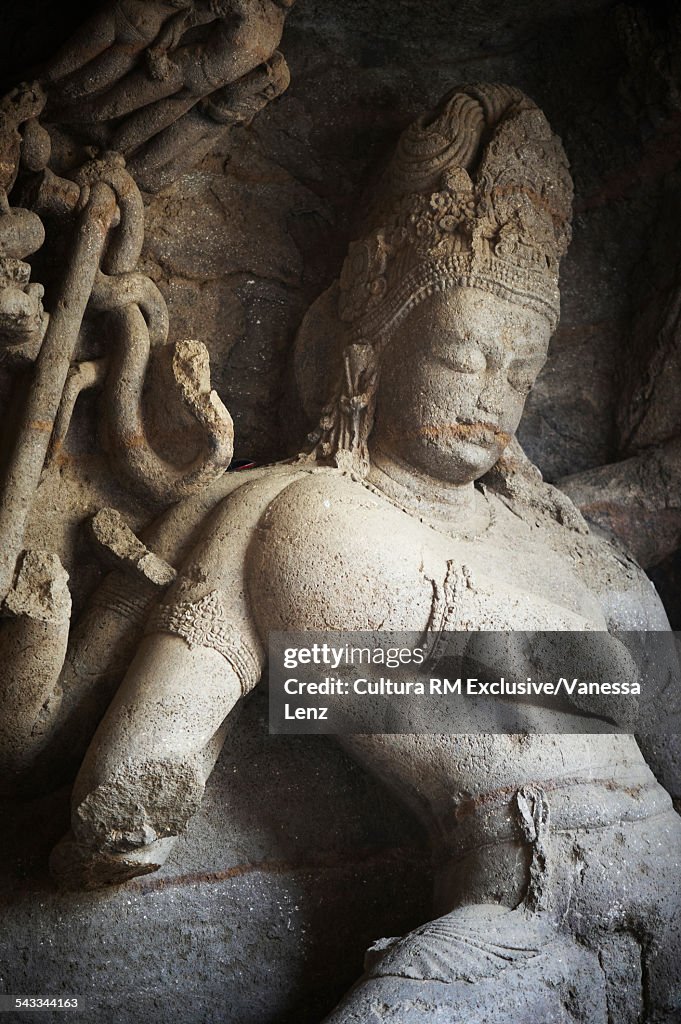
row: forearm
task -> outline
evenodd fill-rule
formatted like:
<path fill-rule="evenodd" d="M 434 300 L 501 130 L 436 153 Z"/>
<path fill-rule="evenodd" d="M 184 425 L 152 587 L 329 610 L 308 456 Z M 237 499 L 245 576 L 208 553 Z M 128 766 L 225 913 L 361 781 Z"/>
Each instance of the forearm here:
<path fill-rule="evenodd" d="M 126 676 L 99 727 L 90 751 L 84 761 L 78 784 L 79 789 L 85 774 L 92 775 L 94 782 L 102 775 L 108 775 L 124 762 L 161 757 L 178 760 L 194 755 L 205 747 L 241 695 L 241 684 L 234 670 L 217 651 L 206 647 L 189 647 L 180 636 L 153 633 L 144 638 Z"/>
<path fill-rule="evenodd" d="M 0 765 L 10 779 L 29 770 L 49 738 L 51 721 L 59 706 L 60 694 L 57 684 L 66 652 L 71 606 L 66 574 L 56 556 L 42 551 L 26 551 L 23 556 L 18 577 L 5 602 L 5 611 L 11 616 L 3 622 L 0 637 L 0 655 L 3 667 L 0 673 Z"/>
<path fill-rule="evenodd" d="M 255 480 L 238 491 L 238 498 L 226 502 L 204 526 L 203 538 L 147 623 L 147 632 L 110 707 L 95 734 L 74 787 L 72 810 L 72 838 L 56 872 L 68 876 L 70 863 L 79 862 L 81 875 L 87 865 L 120 854 L 132 873 L 138 873 L 136 856 L 146 847 L 151 857 L 158 843 L 183 832 L 191 816 L 198 810 L 207 778 L 219 752 L 225 719 L 240 697 L 257 683 L 265 663 L 265 653 L 251 614 L 246 575 L 247 552 L 255 525 L 273 495 L 283 488 L 285 476 L 269 481 Z M 134 863 L 128 864 L 130 851 L 135 851 Z"/>
<path fill-rule="evenodd" d="M 204 647 L 190 648 L 179 636 L 152 634 L 145 638 L 117 695 L 99 727 L 74 786 L 72 822 L 74 834 L 81 843 L 96 848 L 121 849 L 153 841 L 158 837 L 180 834 L 199 805 L 206 780 L 219 749 L 220 726 L 241 695 L 241 683 L 236 673 L 216 650 Z"/>

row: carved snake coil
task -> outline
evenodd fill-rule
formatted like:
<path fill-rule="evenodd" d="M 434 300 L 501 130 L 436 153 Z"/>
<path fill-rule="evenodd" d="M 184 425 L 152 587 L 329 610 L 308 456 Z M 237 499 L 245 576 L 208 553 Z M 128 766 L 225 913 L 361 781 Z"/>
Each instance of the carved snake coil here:
<path fill-rule="evenodd" d="M 155 451 L 147 435 L 143 414 L 143 390 L 151 349 L 167 343 L 169 324 L 167 306 L 158 288 L 147 276 L 135 272 L 144 240 L 144 208 L 139 190 L 120 157 L 114 154 L 89 164 L 78 173 L 75 181 L 81 186 L 81 203 L 86 199 L 91 181 L 103 181 L 115 191 L 121 222 L 112 235 L 91 293 L 88 310 L 109 313 L 115 320 L 117 343 L 109 358 L 104 386 L 104 403 L 108 437 L 113 459 L 135 487 L 153 500 L 167 504 L 199 491 L 216 479 L 228 467 L 233 451 L 233 424 L 228 411 L 210 385 L 208 353 L 204 345 L 196 341 L 182 341 L 173 346 L 172 373 L 179 398 L 201 427 L 203 438 L 202 451 L 189 463 L 179 466 L 170 463 Z"/>

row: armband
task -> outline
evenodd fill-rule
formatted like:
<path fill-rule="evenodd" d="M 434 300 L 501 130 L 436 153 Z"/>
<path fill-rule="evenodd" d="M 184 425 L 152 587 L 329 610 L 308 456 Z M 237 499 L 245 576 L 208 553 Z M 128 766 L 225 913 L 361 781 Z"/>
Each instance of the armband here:
<path fill-rule="evenodd" d="M 255 686 L 261 676 L 261 665 L 256 653 L 250 644 L 229 620 L 221 595 L 216 589 L 199 599 L 180 601 L 170 605 L 159 604 L 149 618 L 145 633 L 162 632 L 180 636 L 190 648 L 203 647 L 213 649 L 223 656 L 233 669 L 241 683 L 242 693 L 246 693 Z"/>

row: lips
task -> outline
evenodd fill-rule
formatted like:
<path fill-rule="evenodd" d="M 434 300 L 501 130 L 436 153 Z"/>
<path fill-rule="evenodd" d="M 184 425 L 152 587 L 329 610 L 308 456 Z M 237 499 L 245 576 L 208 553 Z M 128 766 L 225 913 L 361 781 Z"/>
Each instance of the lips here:
<path fill-rule="evenodd" d="M 510 433 L 500 430 L 496 424 L 484 421 L 470 422 L 458 421 L 451 424 L 422 424 L 415 430 L 410 432 L 411 436 L 420 436 L 434 442 L 445 440 L 455 440 L 484 445 L 500 445 L 504 447 L 510 443 L 512 437 Z"/>

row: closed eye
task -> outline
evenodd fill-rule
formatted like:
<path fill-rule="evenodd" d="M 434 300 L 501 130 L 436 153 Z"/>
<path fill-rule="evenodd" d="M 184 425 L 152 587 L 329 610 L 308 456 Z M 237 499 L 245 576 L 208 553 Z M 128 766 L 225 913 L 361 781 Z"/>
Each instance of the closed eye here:
<path fill-rule="evenodd" d="M 483 372 L 487 367 L 487 359 L 485 355 L 477 345 L 459 345 L 450 349 L 445 358 L 445 360 L 450 367 L 459 372 L 464 373 L 471 374 Z"/>
<path fill-rule="evenodd" d="M 507 378 L 512 387 L 522 395 L 528 394 L 545 362 L 544 354 L 531 357 L 519 358 L 513 360 L 508 367 Z"/>

